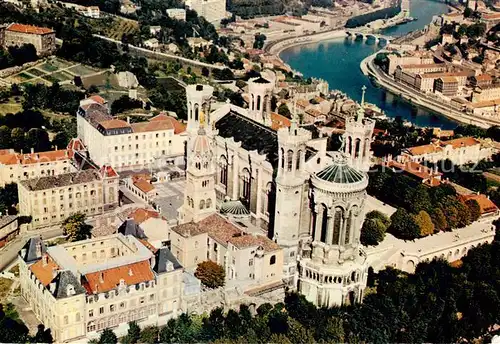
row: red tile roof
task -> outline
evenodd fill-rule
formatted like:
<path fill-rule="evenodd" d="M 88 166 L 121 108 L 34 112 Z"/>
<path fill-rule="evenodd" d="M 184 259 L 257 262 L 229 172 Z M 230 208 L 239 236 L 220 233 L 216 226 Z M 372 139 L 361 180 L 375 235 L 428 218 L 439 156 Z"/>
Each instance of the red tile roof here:
<path fill-rule="evenodd" d="M 35 153 L 23 154 L 17 153 L 0 155 L 0 164 L 7 165 L 11 165 L 20 164 L 24 165 L 50 162 L 69 159 L 73 156 L 73 152 L 70 150 L 53 150 L 55 151 L 50 151 Z"/>
<path fill-rule="evenodd" d="M 133 123 L 131 126 L 134 132 L 146 132 L 153 131 L 168 130 L 173 129 L 175 134 L 181 133 L 185 131 L 185 126 L 181 123 L 175 119 L 171 117 L 164 114 L 160 114 L 152 118 L 146 122 Z"/>
<path fill-rule="evenodd" d="M 49 255 L 45 254 L 45 256 L 40 260 L 32 265 L 30 269 L 39 281 L 46 287 L 53 279 L 53 271 L 59 269 L 59 267 L 52 259 Z M 47 264 L 44 263 L 44 259 L 47 259 Z"/>
<path fill-rule="evenodd" d="M 98 95 L 93 95 L 89 97 L 89 98 L 102 105 L 106 104 L 107 102 L 104 98 Z"/>
<path fill-rule="evenodd" d="M 243 234 L 243 235 L 230 238 L 229 242 L 235 246 L 240 249 L 258 246 L 262 246 L 265 252 L 270 252 L 275 251 L 280 249 L 279 245 L 270 239 L 261 235 Z"/>
<path fill-rule="evenodd" d="M 138 224 L 140 224 L 150 218 L 160 218 L 160 214 L 157 211 L 149 210 L 142 208 L 138 208 L 129 214 L 128 217 L 132 218 Z"/>
<path fill-rule="evenodd" d="M 480 211 L 481 215 L 483 215 L 498 211 L 498 207 L 486 196 L 483 194 L 471 194 L 469 195 L 459 195 L 460 199 L 464 202 L 468 200 L 476 200 L 478 203 L 480 207 Z"/>
<path fill-rule="evenodd" d="M 45 34 L 54 33 L 54 30 L 50 29 L 51 28 L 39 27 L 28 25 L 15 23 L 13 24 L 12 24 L 7 27 L 7 31 L 17 32 L 21 33 L 34 34 L 41 35 Z"/>
<path fill-rule="evenodd" d="M 122 266 L 96 272 L 85 274 L 85 280 L 83 284 L 88 293 L 94 294 L 95 293 L 106 292 L 114 289 L 120 284 L 120 280 L 123 279 L 126 285 L 134 285 L 143 282 L 154 280 L 154 275 L 151 269 L 149 261 L 148 260 Z"/>
<path fill-rule="evenodd" d="M 130 127 L 131 125 L 128 123 L 122 120 L 116 119 L 112 119 L 108 120 L 105 120 L 98 123 L 105 129 L 113 129 Z"/>
<path fill-rule="evenodd" d="M 101 176 L 110 178 L 115 177 L 119 176 L 118 175 L 114 169 L 111 166 L 107 165 L 103 165 L 100 169 Z"/>
<path fill-rule="evenodd" d="M 140 190 L 145 193 L 147 193 L 155 189 L 154 188 L 154 187 L 150 182 L 143 179 L 140 179 L 136 181 L 132 184 L 135 186 Z"/>
<path fill-rule="evenodd" d="M 274 112 L 271 112 L 271 126 L 273 130 L 278 130 L 279 128 L 286 127 L 290 127 L 291 123 L 290 119 L 284 116 Z"/>
<path fill-rule="evenodd" d="M 227 245 L 227 243 L 233 236 L 240 235 L 243 233 L 241 230 L 218 214 L 214 214 L 206 218 L 199 222 L 199 225 L 201 229 L 206 231 L 210 237 L 218 242 L 223 245 Z"/>

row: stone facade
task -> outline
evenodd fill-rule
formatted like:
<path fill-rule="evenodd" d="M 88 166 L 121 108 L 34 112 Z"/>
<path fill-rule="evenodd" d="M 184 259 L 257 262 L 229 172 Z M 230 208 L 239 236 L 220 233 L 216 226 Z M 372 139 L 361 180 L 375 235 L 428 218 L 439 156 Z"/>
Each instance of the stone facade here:
<path fill-rule="evenodd" d="M 56 50 L 55 39 L 55 33 L 52 29 L 32 26 L 31 25 L 17 24 L 15 23 L 10 25 L 6 28 L 3 41 L 5 46 L 21 46 L 25 44 L 33 44 L 39 56 L 51 55 Z"/>

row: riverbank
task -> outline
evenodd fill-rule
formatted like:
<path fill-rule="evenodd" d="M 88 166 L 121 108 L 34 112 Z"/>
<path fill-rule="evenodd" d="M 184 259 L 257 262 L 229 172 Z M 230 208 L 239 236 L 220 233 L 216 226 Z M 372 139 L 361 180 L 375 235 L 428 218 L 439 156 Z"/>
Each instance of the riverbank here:
<path fill-rule="evenodd" d="M 459 111 L 452 108 L 450 104 L 445 104 L 442 99 L 432 98 L 427 95 L 420 92 L 405 85 L 398 83 L 379 69 L 374 63 L 374 60 L 379 51 L 367 57 L 361 62 L 360 67 L 363 73 L 367 73 L 376 84 L 395 95 L 399 96 L 411 104 L 423 107 L 431 111 L 463 124 L 472 124 L 484 128 L 488 128 L 494 125 L 500 125 L 500 121 L 470 115 Z"/>
<path fill-rule="evenodd" d="M 279 54 L 284 50 L 292 47 L 310 43 L 319 42 L 338 38 L 347 37 L 346 29 L 335 29 L 327 31 L 311 34 L 293 37 L 287 38 L 277 41 L 272 42 L 265 47 L 264 48 L 265 51 L 278 57 L 279 59 Z"/>

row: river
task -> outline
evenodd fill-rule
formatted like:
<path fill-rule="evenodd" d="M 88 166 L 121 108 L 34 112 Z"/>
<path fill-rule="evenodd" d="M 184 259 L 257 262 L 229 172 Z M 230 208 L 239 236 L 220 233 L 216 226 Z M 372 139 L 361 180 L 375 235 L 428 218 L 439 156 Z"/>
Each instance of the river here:
<path fill-rule="evenodd" d="M 294 69 L 299 71 L 307 77 L 315 77 L 324 79 L 329 83 L 330 89 L 337 89 L 344 92 L 357 101 L 361 101 L 361 87 L 364 83 L 367 87 L 365 99 L 381 108 L 390 117 L 400 116 L 419 126 L 431 126 L 449 129 L 456 127 L 457 123 L 443 116 L 432 113 L 424 109 L 413 106 L 394 95 L 372 84 L 368 78 L 363 75 L 359 67 L 361 60 L 382 48 L 372 41 L 348 40 L 341 38 L 292 47 L 281 52 L 280 57 Z M 430 23 L 433 16 L 447 12 L 447 6 L 442 2 L 427 0 L 410 0 L 410 15 L 419 19 L 406 24 L 396 26 L 382 30 L 381 33 L 393 36 L 398 36 L 419 29 Z"/>

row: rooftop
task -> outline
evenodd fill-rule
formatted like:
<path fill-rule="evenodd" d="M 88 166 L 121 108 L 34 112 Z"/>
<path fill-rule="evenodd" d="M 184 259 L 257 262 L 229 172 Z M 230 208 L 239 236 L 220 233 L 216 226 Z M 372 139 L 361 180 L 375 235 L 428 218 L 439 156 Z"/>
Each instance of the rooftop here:
<path fill-rule="evenodd" d="M 88 183 L 101 180 L 99 172 L 95 170 L 82 170 L 82 171 L 63 174 L 55 176 L 49 176 L 43 177 L 20 181 L 20 184 L 27 188 L 28 190 L 33 191 L 37 191 L 79 184 Z"/>
<path fill-rule="evenodd" d="M 462 147 L 474 146 L 481 143 L 478 140 L 472 137 L 464 137 L 445 141 L 438 140 L 432 143 L 425 145 L 418 146 L 407 148 L 406 151 L 415 156 L 420 155 L 433 153 L 437 152 L 441 152 L 446 146 L 450 146 L 455 149 Z"/>
<path fill-rule="evenodd" d="M 17 32 L 21 33 L 34 34 L 40 35 L 54 33 L 54 30 L 44 27 L 40 27 L 29 25 L 14 23 L 7 27 L 7 31 Z"/>
<path fill-rule="evenodd" d="M 362 172 L 350 167 L 347 163 L 346 157 L 342 156 L 337 156 L 339 157 L 334 158 L 334 162 L 315 175 L 321 179 L 332 183 L 345 184 L 357 183 L 366 179 L 366 175 Z"/>
<path fill-rule="evenodd" d="M 485 195 L 483 194 L 472 194 L 468 195 L 461 195 L 460 197 L 464 202 L 468 200 L 476 200 L 480 207 L 480 211 L 481 215 L 483 215 L 498 211 L 498 207 Z"/>
<path fill-rule="evenodd" d="M 16 153 L 4 154 L 0 155 L 0 164 L 7 165 L 14 165 L 16 164 L 25 165 L 50 162 L 61 160 L 67 160 L 71 158 L 74 153 L 70 150 L 56 150 L 52 151 L 24 154 Z"/>

